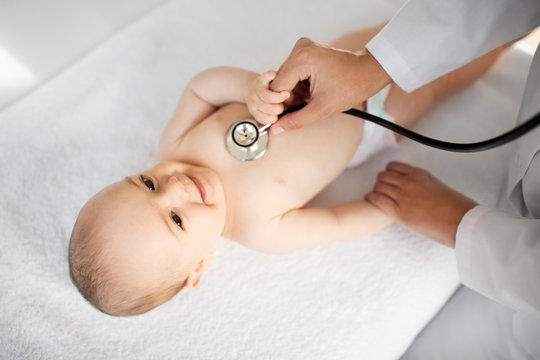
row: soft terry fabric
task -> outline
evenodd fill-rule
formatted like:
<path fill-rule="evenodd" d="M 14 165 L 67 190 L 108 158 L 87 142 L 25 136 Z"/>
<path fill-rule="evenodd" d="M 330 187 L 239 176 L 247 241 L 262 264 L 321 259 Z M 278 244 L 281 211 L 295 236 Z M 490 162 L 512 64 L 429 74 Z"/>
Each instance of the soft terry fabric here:
<path fill-rule="evenodd" d="M 399 3 L 360 3 L 355 0 L 332 2 L 302 0 L 282 3 L 238 2 L 168 3 L 120 33 L 25 99 L 0 114 L 0 233 L 0 359 L 397 359 L 459 284 L 453 250 L 439 246 L 395 224 L 367 238 L 308 249 L 284 256 L 273 256 L 257 253 L 223 238 L 218 242 L 214 259 L 198 290 L 183 292 L 162 307 L 136 318 L 113 318 L 100 313 L 85 302 L 68 279 L 67 243 L 76 215 L 88 198 L 104 186 L 154 163 L 159 135 L 187 81 L 200 70 L 211 66 L 229 64 L 264 71 L 278 66 L 302 34 L 327 43 L 342 32 L 381 21 L 391 15 Z M 449 140 L 474 141 L 499 132 L 513 125 L 530 57 L 513 48 L 485 78 L 471 88 L 447 100 L 427 115 L 418 128 L 420 132 Z M 361 197 L 373 184 L 375 175 L 389 159 L 398 158 L 426 167 L 453 186 L 490 205 L 505 175 L 508 147 L 473 155 L 444 153 L 404 141 L 398 151 L 382 153 L 338 178 L 314 203 L 327 205 Z"/>

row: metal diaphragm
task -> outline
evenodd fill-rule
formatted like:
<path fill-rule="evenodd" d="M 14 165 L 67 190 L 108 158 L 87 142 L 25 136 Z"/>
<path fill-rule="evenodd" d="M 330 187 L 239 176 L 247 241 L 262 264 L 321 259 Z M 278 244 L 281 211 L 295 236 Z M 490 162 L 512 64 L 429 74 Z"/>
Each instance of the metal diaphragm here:
<path fill-rule="evenodd" d="M 227 131 L 225 137 L 225 142 L 227 149 L 231 155 L 240 160 L 245 161 L 255 160 L 261 157 L 265 154 L 268 143 L 268 131 L 260 132 L 256 122 L 250 119 L 243 119 L 232 124 Z"/>

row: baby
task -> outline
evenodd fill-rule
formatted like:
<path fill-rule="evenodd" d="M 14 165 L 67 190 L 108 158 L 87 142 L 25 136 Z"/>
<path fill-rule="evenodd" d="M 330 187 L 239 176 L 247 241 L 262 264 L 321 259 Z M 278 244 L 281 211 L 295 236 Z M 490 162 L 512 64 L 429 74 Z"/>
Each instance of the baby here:
<path fill-rule="evenodd" d="M 354 239 L 377 231 L 392 222 L 381 212 L 363 199 L 327 208 L 305 208 L 306 203 L 323 189 L 347 167 L 353 157 L 363 157 L 365 150 L 359 146 L 363 139 L 393 143 L 397 139 L 390 132 L 378 128 L 368 136 L 364 136 L 364 120 L 340 113 L 323 119 L 301 129 L 270 136 L 270 144 L 265 155 L 257 161 L 242 162 L 230 155 L 225 148 L 224 135 L 231 124 L 241 119 L 255 117 L 263 123 L 274 122 L 284 109 L 284 100 L 298 97 L 298 93 L 272 92 L 268 87 L 276 72 L 271 71 L 261 74 L 230 67 L 218 67 L 199 73 L 187 86 L 170 121 L 164 129 L 159 146 L 159 162 L 149 169 L 130 176 L 105 188 L 89 200 L 80 212 L 72 233 L 69 250 L 70 273 L 73 281 L 86 299 L 106 314 L 123 316 L 143 313 L 165 302 L 185 286 L 196 288 L 212 257 L 212 248 L 217 238 L 223 236 L 259 251 L 280 254 L 335 241 Z M 485 72 L 499 54 L 495 51 L 478 60 L 409 94 L 392 84 L 384 102 L 386 111 L 398 124 L 409 127 L 442 97 L 471 83 Z M 348 34 L 335 41 L 332 46 L 348 50 L 359 50 L 381 27 L 373 27 Z M 362 110 L 366 104 L 357 104 Z"/>

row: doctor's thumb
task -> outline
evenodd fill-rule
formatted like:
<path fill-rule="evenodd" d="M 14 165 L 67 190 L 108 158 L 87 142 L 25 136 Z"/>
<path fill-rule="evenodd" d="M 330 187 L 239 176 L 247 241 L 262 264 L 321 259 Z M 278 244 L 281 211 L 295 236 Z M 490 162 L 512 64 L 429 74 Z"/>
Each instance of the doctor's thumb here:
<path fill-rule="evenodd" d="M 303 64 L 298 64 L 294 59 L 288 58 L 281 66 L 278 70 L 275 76 L 272 80 L 269 85 L 270 90 L 277 92 L 286 91 L 290 92 L 296 87 L 298 83 L 302 81 L 310 78 L 311 74 L 310 69 Z"/>
<path fill-rule="evenodd" d="M 292 112 L 281 117 L 272 125 L 271 129 L 271 133 L 275 135 L 279 134 L 285 131 L 292 130 L 296 130 L 301 128 L 319 119 L 317 108 L 310 103 L 309 102 L 306 106 L 299 110 Z"/>

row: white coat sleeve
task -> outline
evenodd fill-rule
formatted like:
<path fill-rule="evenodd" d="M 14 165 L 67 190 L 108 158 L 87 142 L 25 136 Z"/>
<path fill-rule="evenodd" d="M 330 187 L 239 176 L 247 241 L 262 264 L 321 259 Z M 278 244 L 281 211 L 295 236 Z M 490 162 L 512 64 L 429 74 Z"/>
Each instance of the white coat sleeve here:
<path fill-rule="evenodd" d="M 456 237 L 456 257 L 461 280 L 465 285 L 486 296 L 516 310 L 530 311 L 540 314 L 540 219 L 529 219 L 484 206 L 476 206 L 466 214 L 459 225 Z"/>
<path fill-rule="evenodd" d="M 457 68 L 503 44 L 521 37 L 540 24 L 540 0 L 409 0 L 388 23 L 366 46 L 369 51 L 377 60 L 397 85 L 409 92 Z"/>

